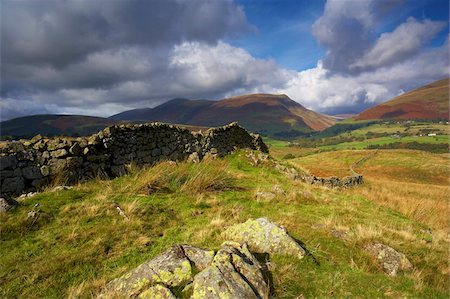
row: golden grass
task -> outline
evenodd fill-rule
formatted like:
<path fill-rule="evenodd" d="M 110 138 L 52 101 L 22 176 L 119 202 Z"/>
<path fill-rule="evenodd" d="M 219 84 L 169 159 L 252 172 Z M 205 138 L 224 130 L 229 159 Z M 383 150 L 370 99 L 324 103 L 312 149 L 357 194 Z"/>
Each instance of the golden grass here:
<path fill-rule="evenodd" d="M 450 165 L 449 156 L 429 153 L 420 151 L 402 150 L 384 150 L 378 152 L 360 165 L 355 170 L 364 175 L 365 184 L 356 188 L 345 190 L 346 193 L 353 195 L 361 195 L 380 205 L 394 209 L 407 217 L 428 225 L 434 229 L 441 230 L 448 233 L 449 225 L 449 204 L 450 192 L 449 183 Z M 302 158 L 289 160 L 295 165 L 303 168 L 316 175 L 331 175 L 342 176 L 351 165 L 365 155 L 372 155 L 375 151 L 361 150 L 356 151 L 344 150 L 313 155 Z"/>

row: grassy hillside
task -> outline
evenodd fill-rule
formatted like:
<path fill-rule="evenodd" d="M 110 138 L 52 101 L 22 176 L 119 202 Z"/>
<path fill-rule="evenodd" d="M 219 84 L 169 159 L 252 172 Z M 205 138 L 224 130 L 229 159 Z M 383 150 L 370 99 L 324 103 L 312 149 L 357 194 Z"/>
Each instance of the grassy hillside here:
<path fill-rule="evenodd" d="M 399 122 L 397 121 L 369 121 L 345 121 L 307 138 L 300 138 L 290 143 L 291 146 L 303 148 L 315 149 L 315 151 L 326 151 L 344 149 L 411 149 L 422 150 L 437 153 L 445 153 L 449 152 L 450 142 L 450 127 L 446 122 L 406 121 Z M 292 152 L 296 152 L 295 148 Z"/>
<path fill-rule="evenodd" d="M 449 78 L 448 78 L 432 83 L 423 87 L 405 93 L 397 97 L 386 102 L 366 110 L 353 118 L 357 120 L 384 119 L 449 119 Z"/>
<path fill-rule="evenodd" d="M 0 122 L 0 135 L 3 137 L 11 136 L 17 138 L 30 138 L 38 134 L 41 134 L 45 136 L 54 136 L 58 135 L 73 136 L 86 136 L 97 132 L 108 126 L 119 123 L 119 121 L 98 117 L 75 115 L 34 115 L 30 116 L 22 117 Z"/>
<path fill-rule="evenodd" d="M 369 176 L 367 185 L 350 190 L 330 190 L 290 180 L 269 166 L 252 166 L 245 152 L 239 152 L 223 159 L 203 161 L 199 164 L 179 163 L 175 165 L 166 162 L 144 170 L 133 170 L 131 174 L 114 180 L 95 180 L 77 186 L 71 190 L 53 192 L 47 191 L 22 201 L 20 207 L 10 213 L 0 215 L 0 252 L 0 297 L 9 298 L 87 298 L 96 295 L 105 283 L 161 252 L 174 243 L 185 243 L 197 246 L 217 249 L 224 240 L 221 232 L 227 227 L 251 218 L 266 217 L 286 227 L 292 236 L 304 242 L 311 255 L 301 260 L 280 256 L 270 256 L 274 298 L 319 297 L 403 297 L 448 298 L 448 234 L 442 233 L 444 213 L 432 214 L 440 221 L 403 212 L 400 206 L 385 204 L 391 194 L 385 193 L 378 200 L 370 195 L 370 188 L 379 188 Z M 448 164 L 443 163 L 447 157 L 436 155 L 416 156 L 427 163 L 414 166 L 415 155 L 406 155 L 405 161 L 394 163 L 412 166 L 397 174 L 403 176 L 421 171 L 427 177 L 439 179 L 426 181 L 420 185 L 428 195 L 421 200 L 436 203 L 436 211 L 443 209 L 442 198 L 434 195 L 433 188 L 447 182 L 442 176 Z M 412 273 L 388 277 L 362 248 L 365 243 L 376 240 L 385 243 L 406 254 L 416 268 Z M 298 159 L 291 161 L 296 165 L 314 170 L 310 165 L 318 165 L 327 159 L 336 164 L 344 157 L 345 167 L 367 152 L 339 152 L 333 157 L 317 157 L 314 162 Z M 269 200 L 256 200 L 255 195 L 257 191 L 270 191 L 275 186 L 280 186 L 287 192 Z M 371 161 L 372 172 L 383 172 L 376 167 L 387 167 L 386 163 L 397 156 L 381 157 Z M 26 220 L 28 212 L 40 203 L 41 217 L 33 223 Z M 114 202 L 119 204 L 129 219 L 124 219 L 117 213 Z M 409 197 L 416 198 L 419 187 L 409 194 L 407 189 L 401 189 Z M 409 183 L 403 177 L 400 183 L 394 182 L 392 190 L 401 183 Z M 433 229 L 432 238 L 423 231 L 429 228 Z M 410 205 L 420 211 L 421 206 Z M 277 143 L 280 149 L 284 148 L 282 143 Z"/>

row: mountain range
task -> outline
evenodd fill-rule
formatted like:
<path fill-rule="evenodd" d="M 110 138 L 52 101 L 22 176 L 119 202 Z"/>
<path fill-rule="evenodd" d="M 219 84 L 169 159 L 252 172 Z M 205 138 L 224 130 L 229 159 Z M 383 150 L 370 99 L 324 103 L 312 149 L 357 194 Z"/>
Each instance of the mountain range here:
<path fill-rule="evenodd" d="M 126 121 L 157 121 L 211 127 L 220 126 L 237 120 L 241 125 L 251 131 L 269 135 L 281 137 L 291 135 L 299 135 L 316 131 L 320 131 L 332 125 L 337 121 L 333 118 L 307 109 L 285 95 L 259 94 L 250 94 L 224 99 L 220 101 L 176 99 L 172 100 L 154 108 L 138 109 L 128 111 L 112 116 L 111 119 Z"/>
<path fill-rule="evenodd" d="M 108 118 L 74 115 L 33 115 L 0 122 L 1 137 L 28 138 L 38 134 L 50 136 L 59 135 L 89 135 L 107 126 L 127 122 L 147 122 L 154 121 L 171 123 L 189 126 L 210 127 L 220 126 L 237 121 L 244 127 L 251 131 L 278 138 L 293 138 L 324 130 L 346 117 L 351 117 L 355 120 L 400 119 L 449 119 L 449 79 L 447 78 L 405 93 L 388 101 L 368 109 L 355 116 L 350 115 L 334 117 L 309 110 L 291 99 L 287 95 L 257 94 L 243 95 L 216 101 L 206 100 L 173 99 L 156 107 L 129 110 L 112 116 Z"/>

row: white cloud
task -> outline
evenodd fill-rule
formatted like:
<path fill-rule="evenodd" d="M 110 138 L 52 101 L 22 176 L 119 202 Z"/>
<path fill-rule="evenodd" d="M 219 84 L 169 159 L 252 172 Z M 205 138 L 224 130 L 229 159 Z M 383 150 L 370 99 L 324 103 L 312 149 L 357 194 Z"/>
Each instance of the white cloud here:
<path fill-rule="evenodd" d="M 357 68 L 378 67 L 399 62 L 408 58 L 423 48 L 437 33 L 443 29 L 445 22 L 435 22 L 428 20 L 418 21 L 413 18 L 409 18 L 406 22 L 401 24 L 392 32 L 383 33 L 370 50 L 362 57 L 349 66 L 352 68 Z"/>

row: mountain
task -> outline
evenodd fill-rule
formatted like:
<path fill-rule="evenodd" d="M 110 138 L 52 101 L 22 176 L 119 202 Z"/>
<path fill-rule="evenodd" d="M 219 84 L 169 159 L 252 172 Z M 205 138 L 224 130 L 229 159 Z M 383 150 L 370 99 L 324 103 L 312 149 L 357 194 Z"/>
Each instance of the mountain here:
<path fill-rule="evenodd" d="M 449 78 L 444 79 L 405 93 L 386 102 L 366 110 L 353 118 L 357 120 L 386 119 L 449 119 Z"/>
<path fill-rule="evenodd" d="M 176 99 L 172 100 L 154 108 L 137 109 L 124 112 L 110 117 L 115 120 L 138 121 L 157 121 L 210 127 L 223 125 L 237 120 L 242 126 L 252 131 L 279 137 L 291 137 L 316 131 L 320 131 L 332 125 L 336 122 L 333 118 L 307 109 L 285 95 L 259 94 L 251 94 L 227 98 L 220 101 Z"/>
<path fill-rule="evenodd" d="M 111 119 L 98 117 L 75 115 L 33 115 L 13 119 L 1 122 L 0 127 L 1 137 L 11 136 L 15 138 L 29 138 L 38 134 L 41 134 L 45 136 L 66 135 L 73 136 L 83 136 L 92 134 L 108 126 L 119 123 L 119 121 Z"/>

